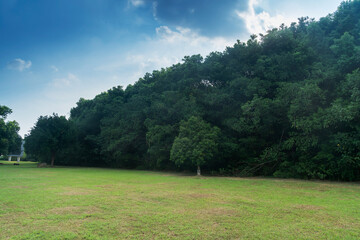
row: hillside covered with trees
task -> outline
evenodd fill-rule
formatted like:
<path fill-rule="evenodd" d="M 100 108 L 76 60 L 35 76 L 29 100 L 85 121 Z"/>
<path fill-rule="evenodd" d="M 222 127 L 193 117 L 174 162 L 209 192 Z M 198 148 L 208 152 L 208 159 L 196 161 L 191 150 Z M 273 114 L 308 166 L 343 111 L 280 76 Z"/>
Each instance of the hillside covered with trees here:
<path fill-rule="evenodd" d="M 41 161 L 54 161 L 59 165 L 103 166 L 127 168 L 167 170 L 189 170 L 194 171 L 198 168 L 207 173 L 216 173 L 240 176 L 265 176 L 360 181 L 360 0 L 342 2 L 336 12 L 317 21 L 304 17 L 287 27 L 283 25 L 260 36 L 253 35 L 246 43 L 239 41 L 222 52 L 214 52 L 204 58 L 198 55 L 184 57 L 183 62 L 167 68 L 147 73 L 134 84 L 125 88 L 116 87 L 98 95 L 92 100 L 79 99 L 68 120 L 59 116 L 41 117 L 26 139 L 25 150 Z M 52 126 L 54 132 L 47 132 L 47 126 Z M 54 150 L 51 144 L 62 147 Z"/>

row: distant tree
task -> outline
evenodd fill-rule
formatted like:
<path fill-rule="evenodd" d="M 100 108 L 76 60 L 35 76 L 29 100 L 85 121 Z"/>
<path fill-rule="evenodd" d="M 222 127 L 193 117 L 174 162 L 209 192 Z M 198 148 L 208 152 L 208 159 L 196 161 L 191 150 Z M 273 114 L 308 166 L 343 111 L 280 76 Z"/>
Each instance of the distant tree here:
<path fill-rule="evenodd" d="M 20 129 L 20 128 L 19 124 L 15 121 L 8 121 L 6 125 L 7 127 L 8 145 L 8 153 L 15 154 L 19 154 L 21 153 L 21 149 L 22 139 L 18 132 Z"/>
<path fill-rule="evenodd" d="M 213 127 L 200 118 L 192 116 L 188 121 L 181 121 L 179 135 L 175 138 L 170 154 L 170 160 L 174 162 L 178 166 L 182 165 L 186 165 L 197 166 L 197 175 L 201 175 L 200 167 L 212 160 L 216 154 L 218 150 L 218 140 L 220 133 L 220 129 L 216 127 Z"/>
<path fill-rule="evenodd" d="M 12 112 L 10 108 L 3 106 L 0 105 L 0 155 L 2 154 L 15 153 L 20 152 L 21 141 L 21 137 L 19 136 L 18 132 L 20 129 L 19 124 L 15 121 L 5 121 L 8 114 Z"/>
<path fill-rule="evenodd" d="M 0 105 L 0 117 L 4 119 L 6 118 L 8 114 L 12 113 L 12 110 L 6 106 L 4 106 Z"/>
<path fill-rule="evenodd" d="M 0 106 L 0 154 L 7 154 L 8 148 L 8 142 L 9 142 L 7 134 L 7 129 L 6 125 L 5 120 L 8 114 L 11 113 L 11 109 L 5 106 Z"/>
<path fill-rule="evenodd" d="M 25 148 L 27 153 L 35 156 L 44 161 L 48 161 L 50 156 L 51 162 L 51 166 L 54 166 L 55 159 L 56 155 L 59 151 L 63 149 L 70 143 L 71 135 L 71 129 L 69 121 L 63 116 L 58 116 L 56 113 L 51 116 L 40 116 L 35 126 L 31 130 L 29 135 L 25 139 Z"/>

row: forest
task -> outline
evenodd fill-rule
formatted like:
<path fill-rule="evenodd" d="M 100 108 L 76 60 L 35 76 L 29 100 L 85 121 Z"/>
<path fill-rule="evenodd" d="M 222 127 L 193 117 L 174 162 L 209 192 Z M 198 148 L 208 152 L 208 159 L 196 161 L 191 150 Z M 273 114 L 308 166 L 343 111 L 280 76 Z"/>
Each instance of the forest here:
<path fill-rule="evenodd" d="M 222 52 L 213 52 L 204 58 L 199 55 L 185 56 L 182 62 L 163 69 L 147 73 L 135 83 L 124 88 L 119 85 L 89 100 L 81 98 L 72 110 L 69 119 L 59 115 L 41 116 L 26 138 L 25 153 L 39 161 L 60 165 L 112 167 L 134 169 L 196 171 L 213 175 L 254 176 L 352 181 L 360 181 L 360 0 L 342 2 L 336 12 L 317 21 L 307 17 L 300 17 L 297 23 L 269 30 L 266 34 L 252 35 L 247 42 L 237 41 L 232 47 L 228 47 Z"/>

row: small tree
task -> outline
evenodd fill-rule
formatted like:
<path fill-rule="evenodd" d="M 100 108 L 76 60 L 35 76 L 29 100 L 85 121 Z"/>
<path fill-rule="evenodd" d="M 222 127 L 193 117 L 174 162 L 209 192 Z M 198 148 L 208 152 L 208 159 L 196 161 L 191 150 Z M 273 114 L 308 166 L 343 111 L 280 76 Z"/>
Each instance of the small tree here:
<path fill-rule="evenodd" d="M 184 165 L 188 165 L 197 166 L 197 175 L 201 175 L 200 167 L 207 163 L 214 157 L 218 150 L 218 140 L 220 133 L 220 129 L 216 127 L 213 127 L 200 118 L 192 116 L 194 117 L 190 117 L 188 121 L 181 121 L 179 135 L 175 138 L 170 154 L 170 160 L 174 162 L 177 166 Z"/>
<path fill-rule="evenodd" d="M 53 116 L 40 116 L 35 126 L 31 130 L 29 135 L 25 139 L 25 146 L 26 152 L 42 159 L 51 159 L 51 166 L 54 166 L 55 159 L 57 152 L 67 146 L 69 142 L 71 133 L 70 124 L 67 119 L 63 116 L 58 116 L 57 114 L 53 114 Z"/>

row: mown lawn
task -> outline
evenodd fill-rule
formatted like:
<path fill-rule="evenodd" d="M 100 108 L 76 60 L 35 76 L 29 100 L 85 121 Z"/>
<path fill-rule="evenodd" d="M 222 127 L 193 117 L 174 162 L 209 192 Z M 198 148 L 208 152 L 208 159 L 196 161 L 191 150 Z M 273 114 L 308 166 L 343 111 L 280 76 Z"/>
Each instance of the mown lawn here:
<path fill-rule="evenodd" d="M 92 168 L 36 168 L 35 164 L 23 163 L 19 166 L 6 165 L 6 161 L 0 161 L 5 164 L 0 166 L 0 239 L 167 239 L 171 238 L 184 239 L 360 239 L 360 184 L 250 178 L 229 178 L 185 176 L 155 172 Z"/>

